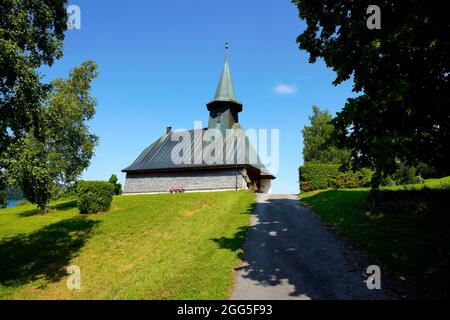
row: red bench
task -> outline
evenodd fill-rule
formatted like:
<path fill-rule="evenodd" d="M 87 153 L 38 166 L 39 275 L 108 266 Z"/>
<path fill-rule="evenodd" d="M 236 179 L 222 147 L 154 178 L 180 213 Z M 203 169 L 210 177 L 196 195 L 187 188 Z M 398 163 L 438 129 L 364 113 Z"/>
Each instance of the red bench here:
<path fill-rule="evenodd" d="M 185 191 L 185 189 L 181 188 L 173 188 L 169 189 L 169 192 L 172 193 L 184 193 Z"/>

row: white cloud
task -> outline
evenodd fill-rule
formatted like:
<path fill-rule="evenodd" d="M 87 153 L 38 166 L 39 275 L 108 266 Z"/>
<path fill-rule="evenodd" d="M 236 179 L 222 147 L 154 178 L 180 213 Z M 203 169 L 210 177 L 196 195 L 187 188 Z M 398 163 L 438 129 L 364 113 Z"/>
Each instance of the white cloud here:
<path fill-rule="evenodd" d="M 280 83 L 273 88 L 273 90 L 276 94 L 283 95 L 295 95 L 297 92 L 297 86 L 293 84 L 294 85 L 292 85 Z"/>

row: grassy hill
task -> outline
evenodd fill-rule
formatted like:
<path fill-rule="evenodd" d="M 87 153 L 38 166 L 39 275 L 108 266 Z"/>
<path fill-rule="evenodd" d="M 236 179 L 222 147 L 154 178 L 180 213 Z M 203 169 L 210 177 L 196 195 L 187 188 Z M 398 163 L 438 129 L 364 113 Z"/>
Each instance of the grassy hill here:
<path fill-rule="evenodd" d="M 347 189 L 345 190 L 327 190 L 304 193 L 300 195 L 301 200 L 315 211 L 325 223 L 361 247 L 367 255 L 376 259 L 385 265 L 383 270 L 388 271 L 403 281 L 406 280 L 416 286 L 420 291 L 433 297 L 450 297 L 450 275 L 448 271 L 450 267 L 450 217 L 447 203 L 440 204 L 440 209 L 432 212 L 422 211 L 423 212 L 389 210 L 385 212 L 377 212 L 372 210 L 369 205 L 369 189 Z M 423 185 L 387 188 L 394 192 L 413 190 L 417 192 L 449 188 L 450 177 L 445 178 L 428 180 Z"/>
<path fill-rule="evenodd" d="M 232 270 L 239 262 L 240 247 L 243 241 L 242 233 L 249 225 L 254 196 L 251 192 L 232 192 L 162 195 L 120 196 L 114 198 L 111 211 L 103 214 L 83 216 L 78 213 L 75 200 L 67 200 L 52 204 L 52 212 L 42 216 L 32 205 L 22 205 L 15 208 L 0 210 L 0 299 L 226 299 L 233 284 Z M 66 284 L 68 278 L 66 269 L 70 264 L 81 267 L 81 290 L 68 290 Z"/>

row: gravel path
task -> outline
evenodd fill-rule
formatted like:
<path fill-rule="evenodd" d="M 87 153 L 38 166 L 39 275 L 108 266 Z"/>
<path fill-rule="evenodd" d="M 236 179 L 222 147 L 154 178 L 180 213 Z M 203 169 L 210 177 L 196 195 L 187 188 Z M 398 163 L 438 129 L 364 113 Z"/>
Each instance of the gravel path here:
<path fill-rule="evenodd" d="M 358 256 L 347 248 L 345 244 L 332 232 L 324 227 L 309 209 L 299 203 L 297 196 L 291 195 L 278 195 L 258 194 L 256 207 L 252 220 L 252 226 L 248 233 L 247 241 L 244 246 L 243 263 L 237 270 L 236 286 L 230 298 L 236 300 L 259 299 L 267 300 L 280 299 L 388 299 L 392 298 L 381 290 L 369 290 L 364 281 L 364 270 L 368 266 L 364 259 Z"/>

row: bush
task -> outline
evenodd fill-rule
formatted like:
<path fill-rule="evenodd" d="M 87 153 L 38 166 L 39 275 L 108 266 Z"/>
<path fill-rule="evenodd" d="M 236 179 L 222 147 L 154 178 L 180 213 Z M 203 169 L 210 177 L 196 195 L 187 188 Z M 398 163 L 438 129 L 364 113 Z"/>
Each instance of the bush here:
<path fill-rule="evenodd" d="M 411 166 L 407 166 L 403 164 L 401 164 L 397 170 L 392 176 L 392 178 L 396 183 L 398 185 L 403 185 L 416 184 L 421 183 L 421 181 L 420 177 L 418 177 L 416 172 L 416 168 Z"/>
<path fill-rule="evenodd" d="M 300 177 L 300 187 L 302 192 L 306 192 L 315 190 L 324 189 L 331 187 L 339 175 L 339 164 L 307 164 L 300 167 L 299 171 Z"/>
<path fill-rule="evenodd" d="M 359 171 L 360 187 L 370 187 L 371 185 L 374 174 L 375 173 L 374 170 L 368 168 L 364 168 L 360 170 Z"/>
<path fill-rule="evenodd" d="M 108 211 L 110 209 L 114 193 L 114 185 L 108 182 L 104 181 L 78 181 L 78 206 L 80 213 L 84 214 L 89 213 L 95 213 Z"/>
<path fill-rule="evenodd" d="M 355 172 L 350 171 L 346 172 L 341 172 L 336 179 L 333 184 L 333 187 L 340 189 L 349 188 L 357 188 L 360 186 L 360 182 L 358 174 Z"/>
<path fill-rule="evenodd" d="M 381 182 L 380 186 L 389 187 L 393 187 L 397 185 L 397 183 L 393 180 L 391 176 L 390 176 L 383 178 Z"/>
<path fill-rule="evenodd" d="M 373 176 L 373 171 L 365 168 L 354 172 L 350 170 L 351 171 L 339 172 L 340 164 L 306 164 L 300 168 L 300 188 L 302 192 L 305 192 L 329 188 L 336 188 L 340 189 L 349 188 L 354 188 L 369 187 Z"/>
<path fill-rule="evenodd" d="M 416 168 L 416 174 L 424 179 L 429 179 L 438 176 L 438 171 L 433 167 L 427 164 L 423 163 L 419 163 Z"/>

